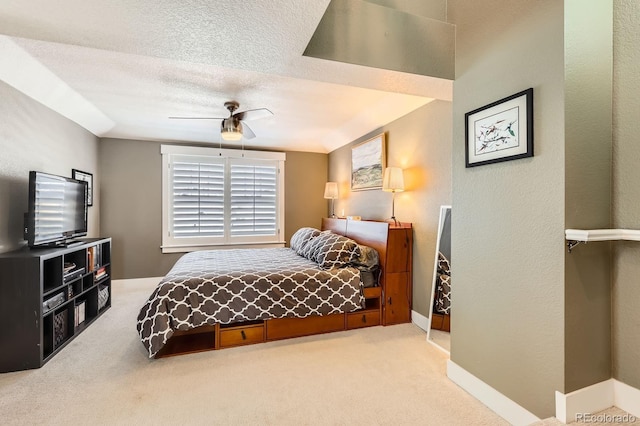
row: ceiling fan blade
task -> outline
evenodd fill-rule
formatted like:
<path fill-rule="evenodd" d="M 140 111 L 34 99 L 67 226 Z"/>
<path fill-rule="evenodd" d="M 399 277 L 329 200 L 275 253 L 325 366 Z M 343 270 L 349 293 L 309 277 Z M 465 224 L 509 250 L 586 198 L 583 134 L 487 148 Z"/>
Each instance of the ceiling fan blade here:
<path fill-rule="evenodd" d="M 196 120 L 222 120 L 225 118 L 213 117 L 190 117 L 174 116 L 170 116 L 169 119 L 177 119 Z"/>
<path fill-rule="evenodd" d="M 256 137 L 255 133 L 254 133 L 246 123 L 242 123 L 242 133 L 244 138 L 248 139 L 252 139 Z"/>
<path fill-rule="evenodd" d="M 268 117 L 274 115 L 269 109 L 265 108 L 260 108 L 256 109 L 248 110 L 244 111 L 233 114 L 233 116 L 241 120 L 254 120 Z"/>

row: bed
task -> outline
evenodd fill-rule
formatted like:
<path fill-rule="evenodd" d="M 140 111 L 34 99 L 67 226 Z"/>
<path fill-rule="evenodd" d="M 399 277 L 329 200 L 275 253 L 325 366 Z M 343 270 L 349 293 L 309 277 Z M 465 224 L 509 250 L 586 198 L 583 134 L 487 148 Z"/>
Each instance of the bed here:
<path fill-rule="evenodd" d="M 302 228 L 292 236 L 289 248 L 197 251 L 184 255 L 161 281 L 140 311 L 137 323 L 138 334 L 150 358 L 208 350 L 380 324 L 381 294 L 378 280 L 381 264 L 378 254 L 386 249 L 386 223 L 368 222 L 356 238 L 361 241 L 345 237 L 339 220 L 323 231 L 312 228 Z"/>

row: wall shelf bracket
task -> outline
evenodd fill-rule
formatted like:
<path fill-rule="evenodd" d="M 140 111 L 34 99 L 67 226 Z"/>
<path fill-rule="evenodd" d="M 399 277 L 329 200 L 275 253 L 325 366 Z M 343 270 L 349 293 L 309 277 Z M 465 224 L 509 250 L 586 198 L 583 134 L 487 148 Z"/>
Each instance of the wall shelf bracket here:
<path fill-rule="evenodd" d="M 571 253 L 573 248 L 579 244 L 584 242 L 582 241 L 572 240 L 567 240 L 567 245 L 568 253 Z M 587 244 L 586 243 L 586 242 L 583 243 Z"/>

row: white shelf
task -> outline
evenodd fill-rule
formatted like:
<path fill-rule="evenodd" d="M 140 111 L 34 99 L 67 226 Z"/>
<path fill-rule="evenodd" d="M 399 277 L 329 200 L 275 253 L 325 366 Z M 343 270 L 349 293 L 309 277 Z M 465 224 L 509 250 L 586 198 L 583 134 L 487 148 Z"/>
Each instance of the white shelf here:
<path fill-rule="evenodd" d="M 619 240 L 640 241 L 640 230 L 618 229 L 594 229 L 590 230 L 570 229 L 566 229 L 565 234 L 566 240 L 571 241 L 583 242 L 596 241 L 612 241 Z"/>

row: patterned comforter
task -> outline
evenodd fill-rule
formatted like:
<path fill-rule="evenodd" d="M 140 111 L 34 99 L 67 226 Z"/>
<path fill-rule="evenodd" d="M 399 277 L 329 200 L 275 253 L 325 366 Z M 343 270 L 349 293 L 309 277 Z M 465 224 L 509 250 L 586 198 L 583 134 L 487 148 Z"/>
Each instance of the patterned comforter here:
<path fill-rule="evenodd" d="M 349 267 L 324 270 L 314 262 L 299 255 L 289 248 L 268 249 L 245 249 L 202 251 L 188 253 L 181 258 L 159 284 L 140 311 L 137 322 L 137 329 L 142 342 L 151 357 L 155 356 L 176 330 L 187 330 L 204 325 L 225 324 L 243 321 L 330 314 L 353 311 L 365 307 L 358 269 Z"/>

